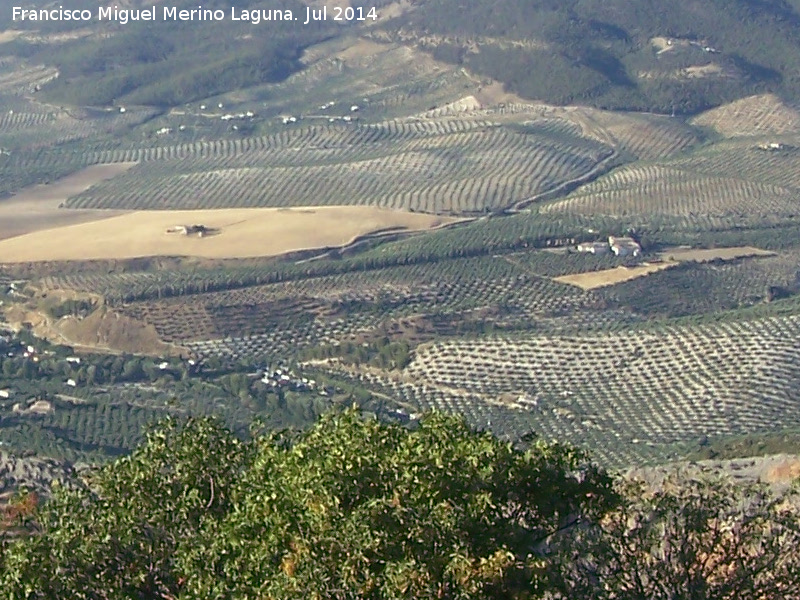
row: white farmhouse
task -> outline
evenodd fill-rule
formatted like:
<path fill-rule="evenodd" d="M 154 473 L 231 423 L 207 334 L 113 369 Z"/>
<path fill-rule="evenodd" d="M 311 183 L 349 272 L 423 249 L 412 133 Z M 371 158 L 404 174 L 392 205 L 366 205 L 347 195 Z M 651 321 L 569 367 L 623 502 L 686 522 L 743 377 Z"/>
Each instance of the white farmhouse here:
<path fill-rule="evenodd" d="M 641 246 L 633 238 L 627 237 L 620 237 L 610 236 L 608 239 L 608 243 L 611 250 L 616 256 L 633 256 L 635 257 L 641 255 Z"/>

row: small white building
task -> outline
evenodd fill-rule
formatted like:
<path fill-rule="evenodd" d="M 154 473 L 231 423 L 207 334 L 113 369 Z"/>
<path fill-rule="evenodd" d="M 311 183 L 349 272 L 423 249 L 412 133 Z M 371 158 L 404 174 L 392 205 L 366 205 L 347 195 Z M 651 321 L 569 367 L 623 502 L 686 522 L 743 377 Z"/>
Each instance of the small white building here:
<path fill-rule="evenodd" d="M 7 399 L 11 397 L 11 390 L 7 389 L 3 389 L 1 390 L 0 391 L 0 398 Z"/>
<path fill-rule="evenodd" d="M 70 387 L 77 387 L 77 383 L 76 380 L 70 378 L 66 380 L 65 384 Z"/>
<path fill-rule="evenodd" d="M 586 243 L 582 243 L 577 245 L 577 251 L 583 253 L 590 253 L 594 255 L 601 255 L 606 254 L 611 250 L 608 244 L 601 242 L 588 242 Z"/>
<path fill-rule="evenodd" d="M 620 237 L 610 236 L 608 239 L 608 243 L 611 250 L 616 256 L 639 256 L 641 253 L 641 246 L 633 238 L 627 237 Z"/>

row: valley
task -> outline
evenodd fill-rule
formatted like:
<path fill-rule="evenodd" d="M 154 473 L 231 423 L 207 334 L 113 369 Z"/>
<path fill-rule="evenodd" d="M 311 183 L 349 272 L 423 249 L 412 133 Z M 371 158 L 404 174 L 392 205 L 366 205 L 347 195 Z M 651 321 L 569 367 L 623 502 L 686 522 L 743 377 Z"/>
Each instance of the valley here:
<path fill-rule="evenodd" d="M 83 358 L 81 364 L 7 351 L 0 385 L 19 399 L 50 401 L 53 411 L 1 413 L 0 442 L 12 449 L 70 460 L 102 460 L 135 447 L 144 424 L 168 415 L 217 414 L 240 431 L 255 417 L 301 429 L 329 408 L 353 403 L 381 418 L 408 423 L 430 408 L 463 416 L 471 426 L 523 446 L 535 438 L 585 445 L 602 464 L 617 469 L 680 460 L 751 435 L 762 439 L 797 430 L 791 416 L 800 398 L 796 369 L 800 291 L 800 182 L 797 178 L 800 114 L 785 90 L 754 85 L 745 96 L 729 97 L 728 83 L 709 110 L 669 110 L 658 100 L 627 102 L 584 101 L 580 95 L 532 94 L 530 81 L 514 83 L 485 59 L 491 54 L 540 56 L 562 42 L 535 32 L 450 32 L 435 18 L 425 36 L 403 23 L 434 8 L 428 1 L 378 6 L 387 16 L 366 28 L 314 33 L 281 77 L 194 92 L 165 103 L 152 101 L 161 79 L 91 102 L 71 86 L 107 84 L 108 72 L 75 74 L 67 59 L 48 63 L 50 48 L 65 43 L 65 52 L 97 52 L 125 36 L 103 28 L 35 41 L 46 32 L 5 32 L 0 52 L 0 303 L 10 347 L 47 338 L 48 352 Z M 743 80 L 743 63 L 732 64 L 723 43 L 643 31 L 622 40 L 630 68 L 659 74 L 642 78 L 645 92 L 680 69 L 692 83 L 719 78 L 713 64 Z M 615 254 L 605 242 L 610 237 L 630 239 L 641 251 Z M 25 56 L 13 44 L 35 44 L 38 52 Z M 799 451 L 792 432 L 779 451 Z M 292 372 L 291 385 L 265 375 Z M 458 62 L 445 49 L 466 48 Z"/>

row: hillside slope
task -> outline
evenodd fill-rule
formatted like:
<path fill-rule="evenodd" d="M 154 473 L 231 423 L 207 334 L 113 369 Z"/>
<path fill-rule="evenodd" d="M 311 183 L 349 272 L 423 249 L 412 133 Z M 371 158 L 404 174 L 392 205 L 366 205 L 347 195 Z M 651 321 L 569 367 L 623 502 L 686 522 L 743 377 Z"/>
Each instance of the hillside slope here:
<path fill-rule="evenodd" d="M 799 0 L 675 0 L 667 3 L 643 0 L 633 6 L 622 0 L 506 0 L 466 3 L 455 0 L 418 0 L 354 2 L 350 5 L 376 9 L 376 20 L 346 22 L 329 20 L 304 25 L 307 4 L 318 6 L 320 2 L 246 0 L 235 4 L 235 9 L 291 10 L 297 20 L 250 23 L 232 21 L 229 0 L 215 0 L 201 4 L 204 9 L 223 9 L 226 19 L 216 22 L 146 22 L 122 24 L 105 22 L 10 22 L 11 4 L 3 0 L 0 29 L 15 30 L 0 38 L 0 54 L 10 54 L 59 69 L 59 76 L 43 89 L 48 98 L 64 103 L 96 105 L 116 101 L 167 106 L 281 79 L 303 68 L 302 54 L 311 44 L 358 30 L 378 41 L 393 41 L 421 48 L 442 59 L 503 83 L 508 90 L 527 98 L 558 104 L 588 104 L 601 107 L 683 113 L 692 113 L 752 94 L 770 92 L 795 99 L 800 91 Z M 197 8 L 197 4 L 186 0 L 175 3 L 180 8 Z M 82 0 L 69 8 L 92 5 Z M 138 7 L 138 0 L 124 5 Z"/>
<path fill-rule="evenodd" d="M 538 0 L 502 0 L 490 3 L 464 3 L 457 0 L 416 0 L 413 11 L 408 11 L 385 26 L 386 35 L 426 48 L 440 58 L 459 63 L 476 72 L 503 81 L 509 89 L 524 96 L 556 103 L 587 103 L 603 107 L 690 113 L 762 90 L 770 90 L 794 97 L 800 87 L 797 76 L 799 4 L 796 0 L 711 0 L 702 3 L 691 0 L 625 2 L 621 0 Z"/>

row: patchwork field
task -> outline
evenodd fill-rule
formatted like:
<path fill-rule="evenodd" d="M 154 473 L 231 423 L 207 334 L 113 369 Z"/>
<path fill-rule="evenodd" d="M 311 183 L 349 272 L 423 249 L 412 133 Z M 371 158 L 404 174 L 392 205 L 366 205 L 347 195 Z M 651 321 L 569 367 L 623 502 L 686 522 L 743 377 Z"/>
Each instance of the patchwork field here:
<path fill-rule="evenodd" d="M 751 247 L 731 247 L 727 248 L 698 249 L 688 248 L 672 248 L 659 253 L 661 262 L 650 263 L 646 262 L 635 266 L 621 265 L 611 269 L 598 269 L 553 277 L 555 282 L 573 285 L 585 290 L 591 290 L 615 285 L 631 281 L 678 266 L 682 263 L 690 262 L 703 263 L 715 261 L 731 261 L 744 258 L 776 256 L 774 252 Z"/>
<path fill-rule="evenodd" d="M 0 262 L 70 261 L 104 259 L 123 259 L 151 256 L 188 256 L 210 258 L 240 258 L 272 256 L 294 251 L 347 245 L 359 237 L 382 232 L 414 231 L 425 230 L 455 222 L 454 219 L 367 207 L 316 207 L 301 209 L 232 209 L 189 211 L 156 211 L 134 212 L 97 221 L 35 232 L 0 241 Z M 197 224 L 205 227 L 205 235 L 186 235 L 169 229 Z"/>

